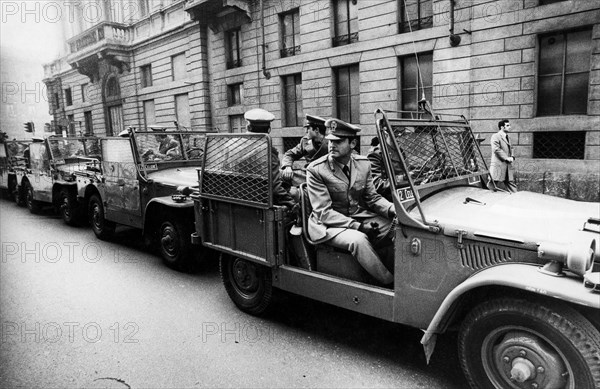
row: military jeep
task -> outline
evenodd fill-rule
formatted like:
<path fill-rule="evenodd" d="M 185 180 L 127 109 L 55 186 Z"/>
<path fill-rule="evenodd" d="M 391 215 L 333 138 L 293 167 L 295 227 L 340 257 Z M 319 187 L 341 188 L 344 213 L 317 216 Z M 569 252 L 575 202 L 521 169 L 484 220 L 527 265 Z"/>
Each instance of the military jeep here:
<path fill-rule="evenodd" d="M 101 138 L 102 161 L 101 168 L 94 177 L 79 177 L 78 182 L 78 195 L 86 205 L 88 212 L 88 218 L 93 231 L 98 238 L 106 240 L 113 236 L 117 224 L 141 229 L 147 243 L 157 245 L 161 256 L 166 265 L 177 270 L 190 271 L 196 269 L 202 256 L 210 253 L 201 246 L 192 251 L 190 237 L 194 229 L 193 203 L 188 196 L 197 185 L 197 171 L 202 162 L 205 132 L 194 131 L 158 133 L 154 131 L 140 131 L 130 128 L 124 136 Z M 161 136 L 169 136 L 172 149 L 167 153 L 159 153 Z"/>
<path fill-rule="evenodd" d="M 99 168 L 100 164 L 100 156 L 99 139 L 95 137 L 64 137 L 52 136 L 44 140 L 36 139 L 30 144 L 25 157 L 26 167 L 16 172 L 18 186 L 17 191 L 21 203 L 25 204 L 32 213 L 39 213 L 44 205 L 53 205 L 66 223 L 70 225 L 76 225 L 83 221 L 84 210 L 77 197 L 77 176 L 86 174 L 89 170 Z"/>
<path fill-rule="evenodd" d="M 286 209 L 273 204 L 271 185 L 271 142 L 268 135 L 210 135 L 206 137 L 205 162 L 199 175 L 198 193 L 193 195 L 196 218 L 195 241 L 220 252 L 220 273 L 227 293 L 239 308 L 251 314 L 260 314 L 268 308 L 274 288 L 280 289 L 386 320 L 422 329 L 424 334 L 421 340 L 428 361 L 433 352 L 437 336 L 448 331 L 458 330 L 458 353 L 464 373 L 473 388 L 592 388 L 600 386 L 600 359 L 599 220 L 600 204 L 573 201 L 527 192 L 510 193 L 486 188 L 489 177 L 488 169 L 468 121 L 463 117 L 383 112 L 376 111 L 376 125 L 388 177 L 397 177 L 390 183 L 397 216 L 393 235 L 395 280 L 392 288 L 377 286 L 351 255 L 323 244 L 314 245 L 304 227 L 310 208 L 306 194 L 301 189 L 302 211 L 291 229 Z M 401 156 L 402 172 L 392 172 L 391 153 Z"/>

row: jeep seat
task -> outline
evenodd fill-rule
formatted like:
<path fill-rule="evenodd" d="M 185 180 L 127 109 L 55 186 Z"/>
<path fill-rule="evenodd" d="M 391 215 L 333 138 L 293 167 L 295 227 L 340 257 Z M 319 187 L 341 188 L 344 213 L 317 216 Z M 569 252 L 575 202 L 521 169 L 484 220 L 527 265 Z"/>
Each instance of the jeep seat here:
<path fill-rule="evenodd" d="M 310 238 L 307 227 L 309 217 L 312 211 L 312 207 L 308 195 L 307 188 L 307 184 L 303 182 L 300 186 L 301 215 L 302 221 L 302 233 L 307 242 L 315 247 L 316 251 L 316 256 L 313 267 L 316 271 L 346 279 L 348 279 L 369 284 L 376 284 L 377 282 L 373 277 L 369 275 L 349 251 L 343 250 L 329 245 L 325 243 L 317 244 Z"/>

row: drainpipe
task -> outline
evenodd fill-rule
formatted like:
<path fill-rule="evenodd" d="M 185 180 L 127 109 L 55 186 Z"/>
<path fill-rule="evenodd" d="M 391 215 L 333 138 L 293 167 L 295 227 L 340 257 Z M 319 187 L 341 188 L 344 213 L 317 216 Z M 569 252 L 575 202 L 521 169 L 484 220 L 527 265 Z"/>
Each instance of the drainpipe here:
<path fill-rule="evenodd" d="M 263 0 L 260 0 L 260 9 L 261 29 L 262 51 L 262 70 L 263 74 L 267 80 L 271 78 L 271 73 L 267 70 L 266 65 L 266 46 L 265 42 L 264 21 L 264 4 Z"/>
<path fill-rule="evenodd" d="M 459 35 L 454 34 L 454 6 L 455 0 L 449 0 L 450 2 L 450 30 L 449 28 L 450 36 L 449 34 L 450 46 L 455 47 L 459 45 L 461 41 L 461 39 Z"/>

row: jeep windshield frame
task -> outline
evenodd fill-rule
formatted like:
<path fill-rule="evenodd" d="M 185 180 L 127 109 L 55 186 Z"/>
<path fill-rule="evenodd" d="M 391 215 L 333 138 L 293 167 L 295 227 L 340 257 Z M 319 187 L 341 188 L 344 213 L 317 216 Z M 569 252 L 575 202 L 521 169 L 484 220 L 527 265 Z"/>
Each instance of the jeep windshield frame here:
<path fill-rule="evenodd" d="M 376 127 L 385 167 L 389 177 L 395 177 L 390 182 L 395 203 L 400 206 L 402 212 L 398 215 L 401 223 L 427 229 L 437 228 L 436 223 L 427 221 L 421 202 L 427 196 L 453 186 L 476 186 L 480 187 L 489 173 L 487 165 L 479 147 L 479 142 L 473 135 L 470 124 L 464 116 L 444 114 L 432 115 L 426 112 L 385 111 L 378 108 L 375 112 Z M 418 208 L 421 220 L 414 219 L 409 213 L 414 207 Z M 393 155 L 396 163 L 400 163 L 402 172 L 394 172 L 392 159 Z"/>
<path fill-rule="evenodd" d="M 97 161 L 101 159 L 100 140 L 96 137 L 50 137 L 46 139 L 52 162 L 56 165 L 60 165 L 70 163 L 76 163 L 83 160 L 88 162 L 96 160 Z"/>
<path fill-rule="evenodd" d="M 147 173 L 182 166 L 200 166 L 204 158 L 205 138 L 209 132 L 205 131 L 167 131 L 163 132 L 151 131 L 140 131 L 134 130 L 130 132 L 135 160 L 143 177 L 147 177 Z M 167 136 L 170 144 L 166 144 L 167 150 L 163 149 L 164 153 L 160 153 L 161 137 Z"/>

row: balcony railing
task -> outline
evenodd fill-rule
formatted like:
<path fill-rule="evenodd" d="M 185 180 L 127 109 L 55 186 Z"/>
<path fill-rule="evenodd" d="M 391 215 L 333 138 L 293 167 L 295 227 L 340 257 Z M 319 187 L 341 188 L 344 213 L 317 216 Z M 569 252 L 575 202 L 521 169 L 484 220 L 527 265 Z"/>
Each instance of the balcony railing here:
<path fill-rule="evenodd" d="M 299 45 L 297 46 L 296 46 L 285 48 L 280 50 L 280 54 L 281 58 L 292 56 L 293 56 L 300 53 L 301 51 L 301 46 Z"/>
<path fill-rule="evenodd" d="M 236 59 L 238 60 L 228 60 L 226 64 L 227 68 L 227 69 L 231 69 L 241 67 L 242 65 L 242 60 L 240 59 Z"/>
<path fill-rule="evenodd" d="M 131 40 L 131 31 L 127 26 L 119 23 L 109 22 L 103 22 L 96 26 L 95 26 L 72 38 L 67 41 L 70 49 L 70 53 L 73 54 L 98 43 L 104 41 L 107 43 L 128 44 Z"/>
<path fill-rule="evenodd" d="M 345 45 L 357 42 L 359 40 L 358 37 L 358 31 L 353 33 L 337 36 L 333 38 L 332 39 L 332 43 L 334 47 L 339 46 Z"/>
<path fill-rule="evenodd" d="M 432 27 L 433 25 L 433 16 L 428 16 L 426 17 L 419 18 L 409 21 L 404 21 L 399 23 L 399 27 L 400 33 L 404 33 Z"/>

